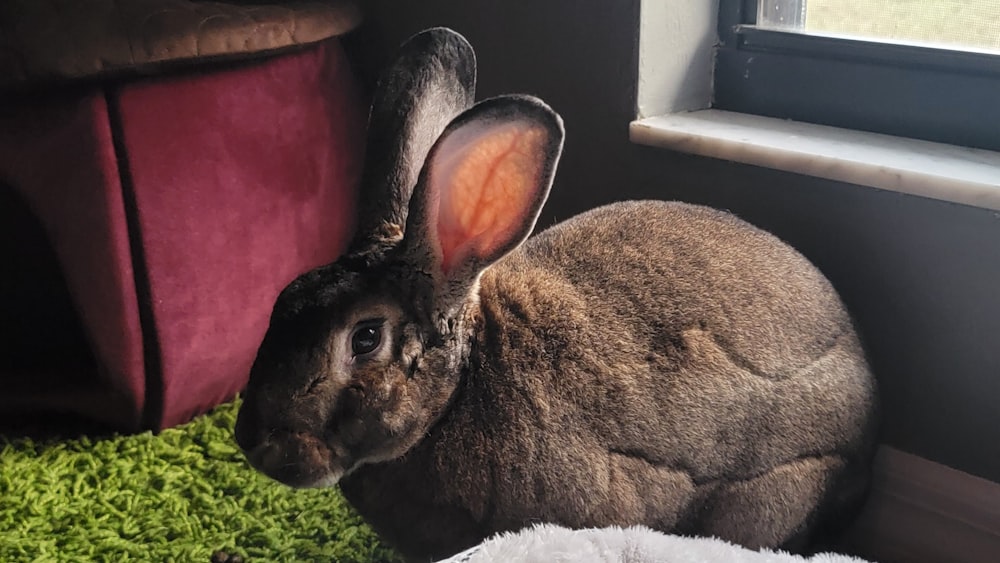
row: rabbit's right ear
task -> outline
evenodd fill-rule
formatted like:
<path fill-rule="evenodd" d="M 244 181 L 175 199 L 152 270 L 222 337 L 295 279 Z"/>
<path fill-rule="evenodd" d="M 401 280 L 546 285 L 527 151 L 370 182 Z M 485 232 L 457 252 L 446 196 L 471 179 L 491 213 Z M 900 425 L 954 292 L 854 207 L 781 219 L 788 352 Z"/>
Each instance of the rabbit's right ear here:
<path fill-rule="evenodd" d="M 382 75 L 374 93 L 369 121 L 365 163 L 358 205 L 358 225 L 348 253 L 361 253 L 371 248 L 395 244 L 401 239 L 412 193 L 427 154 L 450 121 L 473 104 L 476 78 L 476 64 L 474 50 L 461 35 L 447 28 L 433 28 L 417 34 L 403 44 L 395 60 Z"/>

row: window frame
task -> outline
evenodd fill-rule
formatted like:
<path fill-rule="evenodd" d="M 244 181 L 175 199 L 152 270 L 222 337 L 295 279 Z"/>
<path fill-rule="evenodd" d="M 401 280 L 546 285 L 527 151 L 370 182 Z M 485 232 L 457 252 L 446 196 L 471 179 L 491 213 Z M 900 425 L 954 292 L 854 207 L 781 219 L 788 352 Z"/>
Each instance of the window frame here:
<path fill-rule="evenodd" d="M 755 26 L 758 0 L 719 0 L 718 26 L 719 42 L 715 55 L 712 108 L 1000 151 L 1000 55 L 829 37 L 765 29 Z"/>

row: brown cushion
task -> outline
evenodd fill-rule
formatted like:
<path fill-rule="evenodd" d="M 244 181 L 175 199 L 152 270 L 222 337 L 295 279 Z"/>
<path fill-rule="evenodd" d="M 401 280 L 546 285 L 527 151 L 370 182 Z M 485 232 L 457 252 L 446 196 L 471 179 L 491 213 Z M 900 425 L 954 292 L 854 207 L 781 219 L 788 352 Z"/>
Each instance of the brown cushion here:
<path fill-rule="evenodd" d="M 144 70 L 171 62 L 184 62 L 223 58 L 241 58 L 319 41 L 350 31 L 361 21 L 360 11 L 354 3 L 346 0 L 281 1 L 230 0 L 223 2 L 188 0 L 1 0 L 0 5 L 0 89 L 45 81 L 82 78 L 131 70 Z"/>

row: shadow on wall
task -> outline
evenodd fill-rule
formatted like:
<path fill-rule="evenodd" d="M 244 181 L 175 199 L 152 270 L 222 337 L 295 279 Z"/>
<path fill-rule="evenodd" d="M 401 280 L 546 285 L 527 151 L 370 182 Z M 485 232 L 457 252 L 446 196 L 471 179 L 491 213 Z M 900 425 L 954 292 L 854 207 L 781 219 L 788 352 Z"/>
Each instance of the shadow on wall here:
<path fill-rule="evenodd" d="M 621 31 L 638 29 L 638 1 L 563 0 L 540 2 L 499 2 L 448 0 L 430 0 L 411 6 L 385 0 L 367 2 L 368 14 L 361 33 L 367 35 L 366 45 L 382 53 L 371 61 L 384 61 L 406 37 L 427 27 L 448 26 L 464 34 L 477 51 L 478 69 L 477 99 L 508 93 L 526 93 L 541 97 L 564 117 L 567 133 L 563 155 L 553 189 L 539 222 L 539 228 L 595 206 L 625 186 L 630 172 L 620 166 L 628 159 L 628 124 L 635 114 L 635 74 L 637 41 L 634 32 L 624 36 Z"/>

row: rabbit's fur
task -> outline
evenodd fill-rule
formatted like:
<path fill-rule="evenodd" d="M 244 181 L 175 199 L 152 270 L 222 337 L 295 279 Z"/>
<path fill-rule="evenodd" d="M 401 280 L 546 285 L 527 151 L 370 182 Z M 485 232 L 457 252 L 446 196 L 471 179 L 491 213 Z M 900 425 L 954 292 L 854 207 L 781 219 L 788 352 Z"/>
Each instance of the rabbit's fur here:
<path fill-rule="evenodd" d="M 474 58 L 466 41 L 450 30 L 434 29 L 411 38 L 375 93 L 358 233 L 347 256 L 298 278 L 280 296 L 253 369 L 237 428 L 237 439 L 256 468 L 295 487 L 339 484 L 347 498 L 386 540 L 413 559 L 448 556 L 497 533 L 544 521 L 574 528 L 643 525 L 666 532 L 717 536 L 746 546 L 800 548 L 850 514 L 862 500 L 873 443 L 875 386 L 850 318 L 830 284 L 806 259 L 776 238 L 728 214 L 703 207 L 667 202 L 623 202 L 592 210 L 527 239 L 550 187 L 562 141 L 562 120 L 539 100 L 521 96 L 490 99 L 473 106 Z"/>

